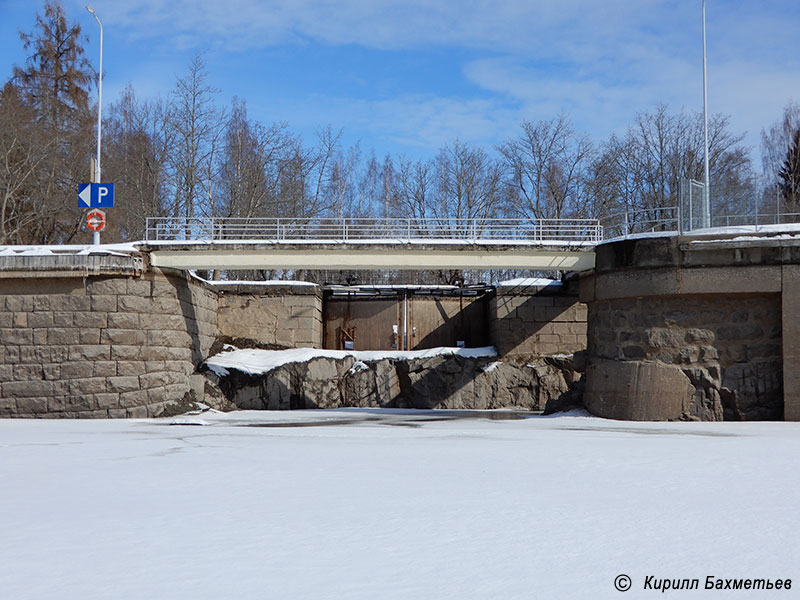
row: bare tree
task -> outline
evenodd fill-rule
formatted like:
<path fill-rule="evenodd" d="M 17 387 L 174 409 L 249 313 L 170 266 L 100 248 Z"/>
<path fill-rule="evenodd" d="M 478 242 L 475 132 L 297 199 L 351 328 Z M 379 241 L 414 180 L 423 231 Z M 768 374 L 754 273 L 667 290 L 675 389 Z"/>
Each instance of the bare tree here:
<path fill-rule="evenodd" d="M 331 214 L 338 217 L 356 217 L 361 216 L 356 209 L 357 201 L 356 185 L 355 181 L 357 165 L 360 161 L 360 151 L 357 144 L 344 151 L 338 149 L 331 158 L 329 172 L 325 186 L 326 205 L 330 207 Z"/>
<path fill-rule="evenodd" d="M 37 176 L 41 168 L 49 160 L 55 140 L 46 134 L 45 129 L 37 123 L 35 110 L 23 103 L 20 98 L 18 89 L 9 81 L 0 93 L 0 244 L 19 243 L 26 239 L 25 232 L 30 229 L 39 217 L 33 203 L 39 181 Z"/>
<path fill-rule="evenodd" d="M 462 220 L 469 219 L 479 221 L 498 216 L 502 194 L 502 169 L 500 163 L 480 148 L 473 148 L 457 141 L 440 151 L 435 161 L 435 171 L 438 200 L 430 206 L 431 215 L 441 220 L 450 219 Z"/>
<path fill-rule="evenodd" d="M 630 230 L 635 230 L 637 218 L 649 222 L 654 218 L 653 210 L 678 206 L 681 180 L 687 178 L 703 180 L 703 114 L 688 115 L 684 113 L 670 114 L 666 106 L 660 105 L 653 113 L 639 113 L 624 137 L 613 136 L 603 145 L 601 153 L 592 165 L 591 196 L 589 204 L 599 217 L 627 211 Z M 709 156 L 712 193 L 712 214 L 726 214 L 740 212 L 752 206 L 753 181 L 747 149 L 741 145 L 744 136 L 730 132 L 728 117 L 717 115 L 709 120 Z"/>
<path fill-rule="evenodd" d="M 414 161 L 404 158 L 400 158 L 397 186 L 397 194 L 401 212 L 410 217 L 420 219 L 430 216 L 429 210 L 433 197 L 433 167 L 431 161 Z"/>
<path fill-rule="evenodd" d="M 499 149 L 509 169 L 508 184 L 517 192 L 508 209 L 510 214 L 520 217 L 545 218 L 559 218 L 580 213 L 587 199 L 587 192 L 585 172 L 593 156 L 594 148 L 588 137 L 576 134 L 567 116 L 563 114 L 553 119 L 534 122 L 523 121 L 522 132 L 518 138 L 505 142 Z"/>
<path fill-rule="evenodd" d="M 169 164 L 172 199 L 172 212 L 174 216 L 191 217 L 214 213 L 214 186 L 217 174 L 218 159 L 225 122 L 225 112 L 214 103 L 214 96 L 220 91 L 208 85 L 206 68 L 202 56 L 198 54 L 194 58 L 186 75 L 178 79 L 172 94 L 172 101 L 170 113 L 173 144 Z"/>
<path fill-rule="evenodd" d="M 141 239 L 144 235 L 145 218 L 168 215 L 166 180 L 169 155 L 172 145 L 169 108 L 161 99 L 138 101 L 132 88 L 128 85 L 119 101 L 111 105 L 104 127 L 105 136 L 104 151 L 104 173 L 108 173 L 108 179 L 116 183 L 118 200 L 114 210 L 118 217 L 111 219 L 109 235 L 117 233 L 122 240 Z"/>
<path fill-rule="evenodd" d="M 281 181 L 281 171 L 285 167 L 284 162 L 290 162 L 297 142 L 288 132 L 286 123 L 276 123 L 267 127 L 249 120 L 245 103 L 238 99 L 234 99 L 227 126 L 221 171 L 221 181 L 224 199 L 218 206 L 218 214 L 237 217 L 282 216 Z"/>
<path fill-rule="evenodd" d="M 343 130 L 334 131 L 329 127 L 317 131 L 317 147 L 307 153 L 306 165 L 308 169 L 307 175 L 313 182 L 310 187 L 311 193 L 307 200 L 306 216 L 316 216 L 322 213 L 335 213 L 335 203 L 331 201 L 330 197 L 326 197 L 325 191 L 328 186 L 333 170 L 331 163 L 339 148 Z"/>

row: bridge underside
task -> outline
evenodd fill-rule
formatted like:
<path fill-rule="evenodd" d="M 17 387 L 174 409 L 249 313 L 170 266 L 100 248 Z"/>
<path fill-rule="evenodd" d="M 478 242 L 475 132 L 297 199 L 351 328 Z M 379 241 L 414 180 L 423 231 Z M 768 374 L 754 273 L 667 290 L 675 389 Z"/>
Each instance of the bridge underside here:
<path fill-rule="evenodd" d="M 154 244 L 139 248 L 149 254 L 151 266 L 182 269 L 322 269 L 355 270 L 492 269 L 517 269 L 579 271 L 593 268 L 595 259 L 594 247 L 569 245 L 483 245 L 475 244 L 453 245 L 423 245 L 404 244 L 394 245 L 332 244 L 185 244 Z"/>

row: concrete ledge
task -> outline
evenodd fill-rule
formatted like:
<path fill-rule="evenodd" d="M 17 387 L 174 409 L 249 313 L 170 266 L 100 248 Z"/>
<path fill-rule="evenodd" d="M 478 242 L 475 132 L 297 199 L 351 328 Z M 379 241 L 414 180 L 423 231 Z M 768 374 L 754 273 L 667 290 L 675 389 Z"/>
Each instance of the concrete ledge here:
<path fill-rule="evenodd" d="M 697 294 L 752 294 L 779 293 L 781 289 L 781 266 L 741 266 L 734 267 L 678 268 L 656 268 L 628 269 L 623 271 L 588 274 L 581 278 L 581 302 L 587 302 L 623 298 Z"/>
<path fill-rule="evenodd" d="M 284 284 L 261 285 L 256 283 L 220 284 L 214 283 L 208 284 L 208 288 L 223 295 L 228 294 L 240 295 L 245 294 L 270 297 L 275 296 L 281 297 L 288 296 L 314 296 L 321 297 L 322 293 L 320 286 L 313 284 L 299 284 L 288 281 Z"/>

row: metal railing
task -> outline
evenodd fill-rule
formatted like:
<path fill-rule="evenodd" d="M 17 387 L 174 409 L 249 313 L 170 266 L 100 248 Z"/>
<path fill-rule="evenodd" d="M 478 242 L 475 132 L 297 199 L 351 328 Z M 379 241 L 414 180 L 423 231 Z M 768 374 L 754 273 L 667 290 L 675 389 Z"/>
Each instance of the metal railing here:
<path fill-rule="evenodd" d="M 758 214 L 754 213 L 748 214 L 718 215 L 712 214 L 712 228 L 725 227 L 752 226 L 756 227 L 770 225 L 774 225 L 795 224 L 800 223 L 800 213 L 782 213 L 776 213 Z"/>
<path fill-rule="evenodd" d="M 146 221 L 145 240 L 150 241 L 275 241 L 281 242 L 311 240 L 351 242 L 369 240 L 403 242 L 433 240 L 448 240 L 472 242 L 568 242 L 597 243 L 603 240 L 603 228 L 597 219 L 467 219 L 401 218 L 378 219 L 362 218 L 202 218 L 148 217 Z"/>
<path fill-rule="evenodd" d="M 595 244 L 604 240 L 635 234 L 657 232 L 672 232 L 689 233 L 693 228 L 681 222 L 681 212 L 678 206 L 648 209 L 637 209 L 604 216 L 600 219 L 460 219 L 404 218 L 375 219 L 367 218 L 221 218 L 147 217 L 146 222 L 146 241 L 246 241 L 285 242 L 313 240 L 351 242 L 370 240 L 401 243 L 416 241 L 511 242 L 554 242 Z M 800 223 L 800 213 L 752 214 L 712 215 L 712 227 L 761 226 Z"/>
<path fill-rule="evenodd" d="M 633 234 L 656 232 L 674 232 L 679 230 L 680 217 L 678 206 L 671 206 L 648 209 L 636 209 L 615 213 L 605 216 L 600 219 L 604 229 L 605 239 L 611 239 L 617 237 L 622 237 Z"/>

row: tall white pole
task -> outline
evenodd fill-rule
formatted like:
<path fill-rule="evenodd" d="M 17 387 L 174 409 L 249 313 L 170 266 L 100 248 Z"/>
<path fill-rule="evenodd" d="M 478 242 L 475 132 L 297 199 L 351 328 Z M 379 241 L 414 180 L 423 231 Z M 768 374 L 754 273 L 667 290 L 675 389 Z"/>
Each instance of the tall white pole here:
<path fill-rule="evenodd" d="M 95 183 L 101 183 L 101 148 L 102 126 L 102 88 L 103 66 L 103 26 L 92 6 L 88 5 L 85 7 L 94 17 L 100 28 L 100 51 L 98 81 L 98 109 L 97 132 L 97 152 L 95 170 Z M 100 232 L 96 230 L 93 234 L 93 244 L 97 245 L 100 244 Z"/>
<path fill-rule="evenodd" d="M 706 38 L 706 21 L 705 0 L 702 0 L 702 25 L 703 47 L 703 95 L 704 119 L 704 210 L 703 226 L 707 228 L 711 226 L 710 197 L 709 153 L 708 132 L 708 118 L 707 77 Z"/>

